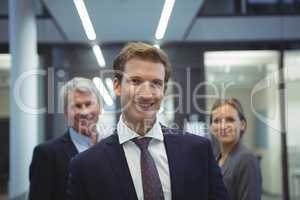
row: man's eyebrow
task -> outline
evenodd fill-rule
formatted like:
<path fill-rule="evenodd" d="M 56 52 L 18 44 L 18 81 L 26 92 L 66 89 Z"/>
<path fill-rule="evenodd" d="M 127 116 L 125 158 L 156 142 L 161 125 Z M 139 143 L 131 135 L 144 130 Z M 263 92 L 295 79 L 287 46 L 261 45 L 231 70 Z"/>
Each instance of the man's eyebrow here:
<path fill-rule="evenodd" d="M 131 76 L 129 75 L 130 76 L 126 76 L 131 79 L 134 78 L 139 79 L 143 79 L 139 76 L 135 75 Z"/>
<path fill-rule="evenodd" d="M 136 79 L 143 80 L 143 77 L 136 75 L 131 75 L 133 76 L 128 75 L 127 78 L 128 79 Z M 149 81 L 165 82 L 164 81 L 164 79 L 155 78 L 153 79 Z"/>

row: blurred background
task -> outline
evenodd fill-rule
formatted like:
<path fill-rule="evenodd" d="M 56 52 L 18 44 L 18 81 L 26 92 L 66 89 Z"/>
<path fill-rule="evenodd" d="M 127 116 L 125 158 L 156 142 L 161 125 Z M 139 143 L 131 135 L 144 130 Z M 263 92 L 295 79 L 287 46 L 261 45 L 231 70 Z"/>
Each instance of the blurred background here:
<path fill-rule="evenodd" d="M 92 79 L 99 88 L 102 98 L 102 114 L 99 123 L 99 129 L 108 136 L 118 120 L 120 106 L 112 90 L 112 62 L 124 44 L 130 41 L 144 41 L 166 51 L 170 58 L 173 70 L 167 93 L 158 116 L 165 125 L 185 129 L 193 133 L 210 137 L 208 126 L 209 111 L 213 102 L 219 97 L 234 97 L 240 100 L 245 110 L 248 121 L 248 129 L 242 141 L 259 156 L 263 179 L 263 200 L 300 200 L 300 124 L 298 120 L 300 109 L 300 0 L 137 0 L 0 0 L 0 199 L 25 199 L 28 188 L 28 172 L 34 146 L 42 142 L 63 134 L 66 128 L 59 100 L 59 90 L 64 83 L 73 77 L 80 76 Z"/>

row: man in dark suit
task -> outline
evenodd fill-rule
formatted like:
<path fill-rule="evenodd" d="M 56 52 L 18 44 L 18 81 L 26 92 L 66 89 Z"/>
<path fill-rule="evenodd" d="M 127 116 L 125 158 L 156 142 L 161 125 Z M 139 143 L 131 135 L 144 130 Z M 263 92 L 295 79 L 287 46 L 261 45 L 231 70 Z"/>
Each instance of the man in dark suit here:
<path fill-rule="evenodd" d="M 185 199 L 194 200 L 227 200 L 228 196 L 223 183 L 220 171 L 214 159 L 209 141 L 204 138 L 186 133 L 180 130 L 169 129 L 159 123 L 156 116 L 163 98 L 170 72 L 170 66 L 167 55 L 163 51 L 145 43 L 130 43 L 123 48 L 115 60 L 113 66 L 115 71 L 114 88 L 116 95 L 120 97 L 122 112 L 115 134 L 103 140 L 87 151 L 75 157 L 71 162 L 67 196 L 69 200 L 97 200 L 101 199 L 110 200 L 163 200 L 180 200 Z"/>
<path fill-rule="evenodd" d="M 65 200 L 66 198 L 65 194 L 67 183 L 69 162 L 72 157 L 90 147 L 100 138 L 95 128 L 100 112 L 100 102 L 99 91 L 90 79 L 80 78 L 74 78 L 66 83 L 62 89 L 61 95 L 63 103 L 64 114 L 69 127 L 65 134 L 58 138 L 53 139 L 35 147 L 29 173 L 30 183 L 29 200 Z"/>

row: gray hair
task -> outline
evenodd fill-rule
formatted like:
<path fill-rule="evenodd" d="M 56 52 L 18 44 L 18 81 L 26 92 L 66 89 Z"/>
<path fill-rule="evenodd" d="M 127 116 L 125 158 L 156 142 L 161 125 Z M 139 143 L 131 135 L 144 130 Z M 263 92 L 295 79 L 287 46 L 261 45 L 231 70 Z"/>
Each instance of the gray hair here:
<path fill-rule="evenodd" d="M 68 94 L 71 92 L 77 91 L 84 92 L 90 92 L 94 94 L 95 94 L 97 101 L 98 105 L 102 105 L 101 104 L 100 94 L 99 91 L 95 85 L 90 79 L 79 77 L 74 77 L 74 78 L 68 81 L 61 89 L 60 95 L 62 108 L 66 108 L 68 101 Z"/>

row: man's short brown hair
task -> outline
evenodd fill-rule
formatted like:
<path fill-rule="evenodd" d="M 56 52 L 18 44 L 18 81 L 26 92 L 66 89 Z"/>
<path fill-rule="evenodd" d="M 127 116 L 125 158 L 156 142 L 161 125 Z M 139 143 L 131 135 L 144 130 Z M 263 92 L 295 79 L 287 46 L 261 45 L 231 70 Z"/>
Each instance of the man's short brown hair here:
<path fill-rule="evenodd" d="M 167 54 L 162 50 L 151 45 L 141 42 L 130 42 L 123 48 L 119 54 L 115 59 L 113 65 L 114 73 L 114 77 L 121 81 L 123 76 L 125 65 L 130 59 L 134 58 L 138 58 L 144 60 L 161 63 L 164 65 L 165 71 L 165 85 L 168 81 L 170 76 L 171 71 L 171 67 Z"/>

